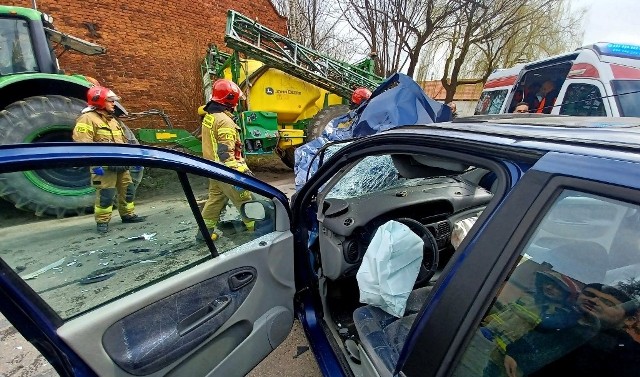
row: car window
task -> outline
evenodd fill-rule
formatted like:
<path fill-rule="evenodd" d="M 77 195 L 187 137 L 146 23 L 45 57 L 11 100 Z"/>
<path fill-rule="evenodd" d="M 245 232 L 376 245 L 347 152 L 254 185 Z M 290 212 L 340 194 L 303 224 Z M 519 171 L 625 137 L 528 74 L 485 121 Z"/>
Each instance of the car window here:
<path fill-rule="evenodd" d="M 595 85 L 583 83 L 576 83 L 574 84 L 570 84 L 567 88 L 560 111 L 560 115 L 585 116 L 606 116 L 606 112 L 600 89 Z"/>
<path fill-rule="evenodd" d="M 505 90 L 499 90 L 485 91 L 482 93 L 475 110 L 474 115 L 498 114 L 500 111 L 507 95 L 508 90 L 504 89 Z"/>
<path fill-rule="evenodd" d="M 640 80 L 612 80 L 611 84 L 613 91 L 616 96 L 616 103 L 618 104 L 620 115 L 627 117 L 640 117 L 640 101 L 638 100 L 640 95 Z"/>
<path fill-rule="evenodd" d="M 522 250 L 520 259 L 477 329 L 454 375 L 459 376 L 496 376 L 563 375 L 567 370 L 572 375 L 635 375 L 640 357 L 640 315 L 638 301 L 640 290 L 640 206 L 578 191 L 566 190 L 553 203 Z"/>
<path fill-rule="evenodd" d="M 22 19 L 10 18 L 0 18 L 0 74 L 4 75 L 25 72 L 34 72 L 38 71 L 38 67 L 33 50 L 29 30 L 28 22 Z"/>
<path fill-rule="evenodd" d="M 219 210 L 220 215 L 213 230 L 218 235 L 214 242 L 218 253 L 222 255 L 265 234 L 272 232 L 274 228 L 273 216 L 269 212 L 270 200 L 257 194 L 196 175 L 188 175 L 189 188 L 185 194 L 177 172 L 160 168 L 132 169 L 128 170 L 135 188 L 134 206 L 124 205 L 117 199 L 113 200 L 107 234 L 98 233 L 97 218 L 106 219 L 107 210 L 101 206 L 96 207 L 94 200 L 107 200 L 117 189 L 110 195 L 107 188 L 101 188 L 100 195 L 93 192 L 85 196 L 80 190 L 77 197 L 64 199 L 78 202 L 86 210 L 86 214 L 58 218 L 45 215 L 38 217 L 29 212 L 10 207 L 8 202 L 3 202 L 0 214 L 0 258 L 12 269 L 63 319 L 71 318 L 186 270 L 192 266 L 213 259 L 213 254 L 204 241 L 195 238 L 199 233 L 197 220 L 203 208 Z M 238 197 L 241 202 L 252 201 L 244 208 L 251 219 L 242 216 L 235 205 L 213 194 L 214 201 L 209 200 L 209 192 L 216 194 L 218 190 L 229 191 Z M 122 222 L 131 208 L 138 217 L 147 216 L 144 222 Z M 36 177 L 46 171 L 6 173 L 2 178 L 10 178 L 16 174 L 30 174 Z M 94 187 L 98 179 L 105 179 L 113 167 L 105 167 L 103 176 L 93 176 Z M 191 189 L 198 205 L 193 212 L 188 200 Z M 86 173 L 88 178 L 89 166 L 75 168 Z"/>

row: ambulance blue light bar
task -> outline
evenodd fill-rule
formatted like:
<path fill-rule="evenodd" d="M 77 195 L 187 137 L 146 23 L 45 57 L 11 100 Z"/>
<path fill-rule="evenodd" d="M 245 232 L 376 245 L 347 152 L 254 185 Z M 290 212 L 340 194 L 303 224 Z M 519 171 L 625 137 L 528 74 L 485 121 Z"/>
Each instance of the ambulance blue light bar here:
<path fill-rule="evenodd" d="M 597 43 L 592 46 L 600 55 L 604 55 L 625 58 L 640 59 L 640 46 L 638 45 L 625 44 L 615 43 Z"/>

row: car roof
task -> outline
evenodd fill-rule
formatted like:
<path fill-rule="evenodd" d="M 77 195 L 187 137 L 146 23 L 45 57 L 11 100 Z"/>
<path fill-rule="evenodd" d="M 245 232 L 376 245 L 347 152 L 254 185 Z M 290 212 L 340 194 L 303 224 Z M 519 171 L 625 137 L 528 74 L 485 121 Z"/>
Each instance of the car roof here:
<path fill-rule="evenodd" d="M 408 132 L 407 127 L 412 132 L 427 133 L 431 130 L 452 131 L 462 132 L 475 135 L 497 136 L 491 139 L 493 143 L 501 144 L 500 137 L 506 138 L 504 144 L 513 144 L 513 140 L 522 141 L 536 141 L 544 143 L 554 143 L 588 145 L 594 147 L 616 147 L 640 151 L 640 118 L 624 117 L 583 117 L 531 114 L 502 114 L 486 116 L 475 116 L 459 118 L 452 122 L 436 123 L 424 125 L 407 126 L 396 130 L 396 132 Z"/>

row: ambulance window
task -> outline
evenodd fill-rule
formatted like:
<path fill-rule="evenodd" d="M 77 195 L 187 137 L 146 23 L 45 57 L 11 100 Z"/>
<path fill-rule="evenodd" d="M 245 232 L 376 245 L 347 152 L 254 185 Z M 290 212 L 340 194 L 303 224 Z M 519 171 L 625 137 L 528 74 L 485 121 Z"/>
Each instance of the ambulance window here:
<path fill-rule="evenodd" d="M 483 91 L 475 109 L 474 115 L 498 114 L 500 111 L 507 95 L 508 90 L 503 90 Z"/>
<path fill-rule="evenodd" d="M 599 88 L 595 85 L 582 83 L 578 83 L 569 85 L 565 94 L 560 111 L 560 115 L 585 116 L 606 116 L 602 95 Z"/>
<path fill-rule="evenodd" d="M 616 103 L 618 104 L 620 115 L 627 117 L 640 117 L 640 80 L 612 80 L 611 84 L 613 91 L 616 96 Z"/>

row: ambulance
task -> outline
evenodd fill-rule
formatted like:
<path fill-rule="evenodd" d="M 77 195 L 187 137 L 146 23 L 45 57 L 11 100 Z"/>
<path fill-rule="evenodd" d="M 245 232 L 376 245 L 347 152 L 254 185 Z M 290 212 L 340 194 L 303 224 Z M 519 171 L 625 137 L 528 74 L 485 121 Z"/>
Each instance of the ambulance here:
<path fill-rule="evenodd" d="M 511 68 L 496 70 L 489 76 L 475 110 L 475 115 L 511 113 L 518 102 L 528 102 L 530 112 L 578 116 L 620 116 L 635 117 L 640 116 L 640 46 L 625 44 L 602 42 L 580 48 L 572 52 L 525 64 L 519 64 Z M 545 94 L 539 90 L 543 85 L 554 89 L 546 95 L 546 104 L 543 100 Z"/>

